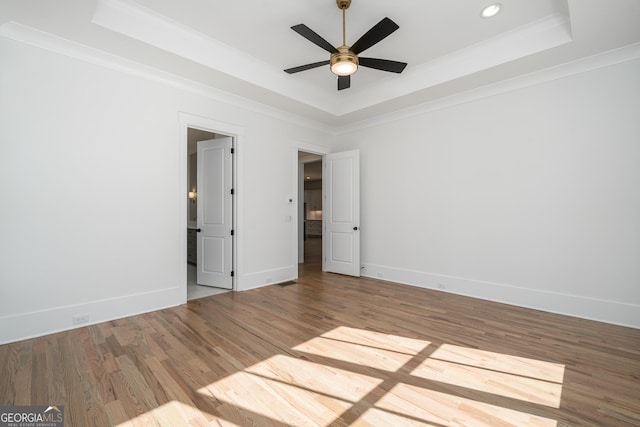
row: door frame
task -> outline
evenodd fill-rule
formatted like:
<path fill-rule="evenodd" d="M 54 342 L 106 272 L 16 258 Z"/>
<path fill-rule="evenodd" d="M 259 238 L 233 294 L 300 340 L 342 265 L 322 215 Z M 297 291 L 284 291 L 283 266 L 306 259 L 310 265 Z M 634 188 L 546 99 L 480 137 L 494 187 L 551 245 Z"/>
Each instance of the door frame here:
<path fill-rule="evenodd" d="M 293 198 L 294 202 L 293 210 L 296 215 L 292 215 L 293 219 L 293 236 L 291 244 L 292 250 L 292 262 L 296 267 L 296 277 L 298 277 L 299 251 L 299 240 L 303 231 L 299 219 L 299 212 L 304 203 L 304 198 L 303 193 L 304 187 L 304 182 L 302 182 L 302 188 L 300 188 L 299 175 L 299 166 L 298 153 L 302 152 L 314 154 L 322 156 L 331 152 L 330 148 L 314 144 L 299 142 L 294 142 L 292 153 L 292 166 L 293 174 L 292 185 L 294 196 Z"/>
<path fill-rule="evenodd" d="M 240 277 L 243 270 L 243 261 L 242 250 L 244 246 L 242 240 L 244 225 L 239 214 L 242 210 L 244 205 L 241 188 L 243 188 L 242 176 L 244 128 L 228 123 L 184 112 L 178 112 L 179 132 L 179 155 L 178 204 L 179 212 L 178 231 L 179 241 L 178 262 L 179 272 L 178 285 L 183 296 L 183 303 L 187 302 L 187 256 L 186 249 L 187 245 L 188 209 L 188 129 L 191 128 L 232 137 L 233 141 L 234 153 L 232 157 L 232 177 L 234 189 L 232 221 L 235 232 L 232 248 L 232 269 L 234 273 L 232 280 L 232 291 L 242 290 Z"/>

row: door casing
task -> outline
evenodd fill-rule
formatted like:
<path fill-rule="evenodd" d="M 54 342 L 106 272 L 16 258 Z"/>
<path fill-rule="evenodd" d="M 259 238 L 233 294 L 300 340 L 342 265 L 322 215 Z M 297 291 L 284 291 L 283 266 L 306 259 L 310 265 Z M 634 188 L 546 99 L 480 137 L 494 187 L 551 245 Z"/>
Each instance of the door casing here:
<path fill-rule="evenodd" d="M 293 154 L 293 170 L 295 171 L 293 179 L 293 188 L 297 189 L 298 197 L 294 198 L 296 199 L 295 212 L 300 212 L 302 206 L 304 202 L 302 193 L 300 186 L 304 185 L 303 180 L 300 179 L 300 171 L 298 158 L 300 152 L 315 154 L 323 156 L 323 165 L 325 162 L 325 155 L 331 154 L 331 150 L 326 147 L 310 144 L 299 143 L 294 147 Z M 302 233 L 302 225 L 298 222 L 303 220 L 299 215 L 294 215 L 294 230 L 296 230 L 292 243 L 293 261 L 296 265 L 299 261 L 300 240 L 303 238 Z M 352 275 L 359 276 L 361 260 L 358 253 L 358 272 Z M 360 234 L 359 211 L 358 213 L 357 224 L 353 225 L 358 227 L 357 233 Z M 323 259 L 324 257 L 324 229 L 323 231 Z M 323 177 L 323 187 L 326 185 Z M 325 209 L 323 199 L 323 210 Z"/>
<path fill-rule="evenodd" d="M 233 200 L 233 207 L 232 220 L 235 232 L 232 253 L 234 275 L 232 282 L 232 290 L 242 290 L 243 255 L 244 244 L 241 231 L 245 228 L 239 214 L 244 206 L 242 191 L 237 191 L 243 187 L 242 173 L 244 138 L 244 128 L 228 123 L 184 112 L 178 112 L 179 130 L 179 159 L 180 157 L 178 184 L 178 204 L 180 211 L 179 220 L 177 226 L 179 239 L 178 244 L 181 249 L 177 260 L 179 273 L 178 286 L 183 290 L 181 303 L 187 303 L 187 256 L 186 251 L 187 243 L 188 211 L 187 207 L 188 203 L 188 129 L 192 128 L 233 137 L 234 143 L 234 154 L 232 160 L 233 178 L 235 193 Z"/>

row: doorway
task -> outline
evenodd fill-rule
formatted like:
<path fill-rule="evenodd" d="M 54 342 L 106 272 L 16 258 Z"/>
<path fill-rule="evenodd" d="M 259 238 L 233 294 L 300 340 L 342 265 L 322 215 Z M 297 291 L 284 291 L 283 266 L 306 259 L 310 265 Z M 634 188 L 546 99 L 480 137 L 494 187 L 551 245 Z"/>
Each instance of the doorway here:
<path fill-rule="evenodd" d="M 339 152 L 318 154 L 322 151 L 308 152 L 300 148 L 295 151 L 296 169 L 296 179 L 298 191 L 298 231 L 297 236 L 298 252 L 298 277 L 313 270 L 313 262 L 317 262 L 315 269 L 319 272 L 327 272 L 359 277 L 362 267 L 360 260 L 360 154 L 358 149 Z M 320 203 L 307 193 L 305 201 L 305 181 L 311 181 L 311 174 L 305 174 L 305 165 L 320 160 Z M 309 227 L 320 227 L 320 232 L 315 235 L 321 237 L 313 242 L 309 240 Z M 308 259 L 308 255 L 314 254 L 312 245 L 316 242 L 321 244 L 320 249 L 315 251 L 316 258 Z M 312 225 L 309 219 L 318 221 L 318 225 Z M 310 254 L 305 254 L 305 246 L 309 246 Z M 312 212 L 319 208 L 319 212 Z"/>
<path fill-rule="evenodd" d="M 298 181 L 299 193 L 299 200 L 303 202 L 299 204 L 299 222 L 301 226 L 298 230 L 299 263 L 298 276 L 315 271 L 321 271 L 322 267 L 322 185 L 322 155 L 298 151 L 299 173 Z"/>
<path fill-rule="evenodd" d="M 225 292 L 229 290 L 222 287 L 212 286 L 206 286 L 199 278 L 206 263 L 203 257 L 202 232 L 203 227 L 202 223 L 203 209 L 203 198 L 205 189 L 200 181 L 205 177 L 212 177 L 210 169 L 216 165 L 203 161 L 203 154 L 198 152 L 203 143 L 226 139 L 233 139 L 221 134 L 189 127 L 187 131 L 187 192 L 188 196 L 187 215 L 187 300 L 205 297 Z M 230 247 L 221 254 L 223 258 L 232 259 L 233 249 Z M 233 175 L 231 161 L 229 163 L 229 177 Z M 214 179 L 217 173 L 213 173 Z M 229 277 L 227 281 L 232 281 Z"/>

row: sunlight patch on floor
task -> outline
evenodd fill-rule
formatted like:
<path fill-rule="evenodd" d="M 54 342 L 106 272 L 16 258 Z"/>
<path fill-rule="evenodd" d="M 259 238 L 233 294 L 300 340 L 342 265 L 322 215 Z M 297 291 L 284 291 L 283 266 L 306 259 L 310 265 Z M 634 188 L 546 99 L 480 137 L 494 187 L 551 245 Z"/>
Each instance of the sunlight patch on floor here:
<path fill-rule="evenodd" d="M 324 394 L 348 402 L 355 402 L 362 398 L 381 383 L 380 379 L 325 365 L 282 355 L 277 355 L 246 369 L 245 372 L 267 379 L 278 381 L 283 381 L 294 386 L 319 394 Z"/>
<path fill-rule="evenodd" d="M 542 369 L 550 375 L 544 375 L 540 378 L 536 376 L 539 372 L 540 362 L 529 359 L 519 359 L 498 353 L 484 352 L 458 347 L 455 353 L 465 353 L 464 363 L 456 361 L 440 360 L 434 357 L 446 357 L 446 352 L 438 352 L 442 347 L 429 358 L 423 361 L 411 374 L 418 377 L 506 397 L 556 408 L 560 406 L 562 384 L 544 379 L 550 377 L 556 377 L 555 369 L 563 371 L 564 367 L 553 364 Z M 475 354 L 479 358 L 472 358 Z"/>
<path fill-rule="evenodd" d="M 448 344 L 430 350 L 428 341 L 341 326 L 296 346 L 291 355 L 276 355 L 200 389 L 199 393 L 213 398 L 248 418 L 255 417 L 274 424 L 327 426 L 339 421 L 339 417 L 354 410 L 349 416 L 357 418 L 350 425 L 438 426 L 524 426 L 557 427 L 557 421 L 495 404 L 502 399 L 514 399 L 527 404 L 559 408 L 564 374 L 564 365 Z M 479 401 L 464 397 L 467 391 L 481 392 Z"/>
<path fill-rule="evenodd" d="M 407 384 L 398 384 L 376 403 L 375 407 L 366 411 L 353 426 L 372 425 L 414 426 L 416 425 L 492 427 L 497 426 L 557 427 L 557 421 L 506 408 L 472 400 Z"/>
<path fill-rule="evenodd" d="M 293 348 L 295 350 L 382 370 L 386 370 L 394 372 L 399 369 L 430 344 L 429 342 L 347 327 L 339 327 L 331 331 L 310 340 Z"/>
<path fill-rule="evenodd" d="M 447 344 L 442 344 L 431 356 L 431 358 L 454 362 L 462 365 L 475 366 L 481 368 L 530 377 L 549 382 L 562 383 L 564 378 L 564 365 L 526 358 L 458 346 Z"/>
<path fill-rule="evenodd" d="M 285 420 L 293 425 L 326 425 L 334 420 L 335 414 L 348 410 L 352 405 L 378 386 L 383 380 L 348 371 L 283 355 L 276 355 L 199 390 L 203 394 L 274 419 Z"/>
<path fill-rule="evenodd" d="M 341 326 L 321 335 L 322 338 L 330 339 L 349 343 L 359 345 L 412 355 L 415 355 L 426 348 L 431 343 L 427 341 L 371 331 L 343 326 Z"/>

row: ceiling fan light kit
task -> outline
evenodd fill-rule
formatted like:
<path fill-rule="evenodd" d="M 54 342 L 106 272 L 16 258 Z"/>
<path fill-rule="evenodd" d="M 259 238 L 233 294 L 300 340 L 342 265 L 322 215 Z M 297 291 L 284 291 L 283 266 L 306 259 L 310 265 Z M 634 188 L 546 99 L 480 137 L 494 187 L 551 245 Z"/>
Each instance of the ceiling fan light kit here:
<path fill-rule="evenodd" d="M 339 76 L 348 76 L 354 74 L 358 68 L 358 57 L 350 51 L 347 46 L 343 45 L 343 46 L 338 47 L 338 53 L 331 54 L 330 64 L 330 68 L 333 73 Z"/>
<path fill-rule="evenodd" d="M 374 58 L 365 58 L 357 56 L 362 52 L 381 41 L 399 28 L 391 19 L 385 18 L 373 27 L 351 46 L 346 45 L 346 11 L 350 6 L 352 0 L 336 0 L 337 7 L 342 10 L 343 20 L 343 30 L 342 45 L 336 48 L 304 24 L 299 24 L 291 27 L 291 29 L 331 54 L 329 61 L 321 61 L 283 70 L 291 74 L 315 68 L 329 64 L 331 72 L 338 76 L 338 90 L 343 90 L 350 87 L 350 76 L 356 72 L 359 66 L 390 72 L 401 73 L 407 64 L 403 62 Z"/>

